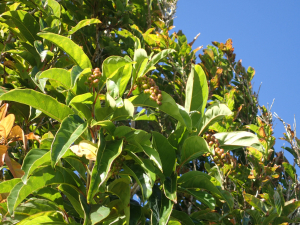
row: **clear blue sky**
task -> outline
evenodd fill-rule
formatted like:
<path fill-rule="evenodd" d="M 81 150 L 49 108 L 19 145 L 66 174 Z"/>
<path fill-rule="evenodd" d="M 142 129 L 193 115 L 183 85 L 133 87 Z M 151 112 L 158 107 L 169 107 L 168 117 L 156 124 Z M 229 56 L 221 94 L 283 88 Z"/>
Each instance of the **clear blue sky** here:
<path fill-rule="evenodd" d="M 247 68 L 251 66 L 255 68 L 256 72 L 253 82 L 254 91 L 257 91 L 261 82 L 262 82 L 259 98 L 259 104 L 264 105 L 271 104 L 275 97 L 275 100 L 272 111 L 277 113 L 285 122 L 293 124 L 294 114 L 298 120 L 298 138 L 300 138 L 300 49 L 300 0 L 278 1 L 279 0 L 250 1 L 240 1 L 208 0 L 204 1 L 196 0 L 179 0 L 177 6 L 177 11 L 174 23 L 175 27 L 172 31 L 182 30 L 190 42 L 198 33 L 202 33 L 192 47 L 195 48 L 202 45 L 205 47 L 213 41 L 224 42 L 229 38 L 232 38 L 237 60 L 242 59 L 243 66 Z M 282 137 L 285 131 L 281 122 L 275 119 L 275 138 Z M 280 151 L 284 141 L 276 139 L 275 151 Z M 291 155 L 285 150 L 285 155 L 292 165 L 293 164 Z M 297 167 L 297 173 L 300 174 L 300 169 Z M 288 142 L 284 146 L 289 146 Z"/>

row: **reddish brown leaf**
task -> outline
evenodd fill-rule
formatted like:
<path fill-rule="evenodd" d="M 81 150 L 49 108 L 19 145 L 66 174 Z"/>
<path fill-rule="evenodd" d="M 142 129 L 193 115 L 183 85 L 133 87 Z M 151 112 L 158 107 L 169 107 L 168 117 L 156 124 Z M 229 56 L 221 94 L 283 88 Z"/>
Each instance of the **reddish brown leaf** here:
<path fill-rule="evenodd" d="M 6 164 L 9 168 L 11 173 L 13 174 L 14 178 L 20 178 L 24 175 L 24 171 L 21 170 L 21 165 L 17 162 L 9 157 L 8 153 L 6 151 L 5 156 L 5 162 Z"/>

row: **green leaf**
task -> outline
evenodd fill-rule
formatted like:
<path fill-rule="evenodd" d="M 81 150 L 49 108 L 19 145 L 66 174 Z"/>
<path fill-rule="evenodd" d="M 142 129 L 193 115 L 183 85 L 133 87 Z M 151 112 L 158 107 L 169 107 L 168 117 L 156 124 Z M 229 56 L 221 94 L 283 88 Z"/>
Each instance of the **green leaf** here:
<path fill-rule="evenodd" d="M 142 195 L 143 199 L 144 202 L 146 200 L 151 196 L 152 192 L 152 188 L 153 184 L 151 179 L 146 172 L 144 172 L 143 168 L 142 168 L 138 165 L 134 165 L 132 168 L 132 169 L 127 166 L 123 164 L 123 167 L 124 171 L 121 171 L 120 174 L 125 175 L 129 175 L 133 177 L 141 188 Z"/>
<path fill-rule="evenodd" d="M 64 201 L 60 192 L 56 189 L 49 187 L 45 187 L 43 188 L 42 188 L 37 191 L 33 192 L 35 196 L 36 195 L 42 197 L 42 198 L 50 200 L 50 201 L 56 203 L 59 208 L 63 210 L 64 208 L 63 203 Z"/>
<path fill-rule="evenodd" d="M 71 89 L 71 77 L 70 72 L 64 69 L 58 68 L 52 68 L 42 72 L 39 77 L 39 79 L 46 78 L 54 80 L 59 82 L 66 90 Z"/>
<path fill-rule="evenodd" d="M 122 202 L 124 208 L 124 212 L 126 217 L 126 224 L 129 224 L 130 218 L 130 189 L 130 179 L 120 178 L 121 179 L 117 179 L 110 183 L 107 188 L 107 191 L 113 193 L 119 197 Z"/>
<path fill-rule="evenodd" d="M 154 66 L 162 59 L 166 57 L 169 54 L 175 52 L 175 50 L 173 49 L 165 49 L 163 50 L 152 57 L 152 58 L 148 63 L 145 69 L 144 75 L 145 74 L 155 68 Z"/>
<path fill-rule="evenodd" d="M 97 122 L 97 121 L 92 120 L 91 125 L 91 127 L 98 126 L 98 125 L 105 129 L 107 132 L 113 136 L 114 134 L 114 132 L 116 128 L 113 122 L 109 120 L 101 121 Z"/>
<path fill-rule="evenodd" d="M 184 174 L 178 179 L 177 183 L 182 187 L 188 189 L 198 189 L 198 188 L 207 190 L 211 192 L 211 193 L 219 198 L 223 199 L 223 195 L 222 194 L 219 190 L 211 181 L 211 176 L 199 171 L 191 171 Z"/>
<path fill-rule="evenodd" d="M 58 223 L 60 222 L 64 222 L 64 219 L 61 213 L 54 211 L 49 211 L 47 212 L 41 212 L 37 214 L 30 216 L 18 223 L 19 225 L 34 224 L 42 224 L 50 222 Z"/>
<path fill-rule="evenodd" d="M 143 76 L 147 65 L 148 60 L 147 51 L 146 53 L 145 49 L 136 49 L 134 53 L 134 59 L 133 59 L 136 63 L 135 65 L 134 63 L 132 75 L 133 77 L 133 81 L 135 81 L 137 77 Z"/>
<path fill-rule="evenodd" d="M 95 205 L 97 206 L 92 206 L 90 214 L 90 216 L 92 224 L 93 225 L 101 221 L 107 217 L 110 213 L 110 209 L 104 206 L 99 206 Z"/>
<path fill-rule="evenodd" d="M 171 218 L 173 218 L 179 221 L 181 225 L 195 225 L 191 218 L 189 217 L 187 213 L 181 211 L 175 210 L 173 209 L 171 214 Z"/>
<path fill-rule="evenodd" d="M 33 90 L 27 89 L 16 89 L 11 91 L 10 91 L 0 96 L 0 100 L 9 101 L 13 101 L 25 104 L 37 109 L 41 111 L 52 118 L 60 122 L 69 115 L 74 113 L 73 112 L 70 108 L 63 104 L 58 102 L 57 100 L 49 96 Z"/>
<path fill-rule="evenodd" d="M 208 127 L 212 125 L 216 122 L 224 118 L 224 116 L 228 116 L 232 114 L 231 110 L 224 104 L 222 104 L 216 103 L 208 107 L 204 115 L 199 122 L 199 127 L 197 124 L 197 130 L 200 130 L 199 135 L 200 136 Z"/>
<path fill-rule="evenodd" d="M 127 99 L 124 99 L 124 103 L 122 107 L 118 108 L 116 108 L 111 119 L 113 121 L 117 121 L 129 119 L 133 117 L 134 111 L 134 107 L 132 103 Z"/>
<path fill-rule="evenodd" d="M 162 173 L 163 171 L 163 169 L 161 160 L 158 152 L 154 149 L 146 146 L 142 146 L 144 150 L 144 151 L 150 159 L 151 160 L 152 160 L 161 171 Z"/>
<path fill-rule="evenodd" d="M 34 41 L 34 46 L 36 50 L 39 55 L 41 60 L 39 61 L 44 62 L 45 59 L 49 50 L 44 50 L 44 47 L 42 42 L 38 40 L 36 41 Z"/>
<path fill-rule="evenodd" d="M 47 0 L 48 4 L 48 6 L 50 6 L 52 10 L 54 16 L 57 16 L 55 17 L 60 18 L 61 14 L 61 10 L 60 7 L 61 7 L 59 3 L 57 1 L 53 0 Z"/>
<path fill-rule="evenodd" d="M 293 202 L 284 206 L 282 210 L 281 216 L 284 216 L 289 217 L 294 211 L 300 207 L 300 201 L 297 201 Z"/>
<path fill-rule="evenodd" d="M 153 148 L 155 148 L 156 149 L 158 153 L 162 164 L 163 174 L 166 176 L 171 176 L 171 175 L 174 170 L 175 166 L 175 162 L 176 158 L 175 151 L 172 146 L 168 141 L 163 135 L 159 133 L 154 131 L 153 133 L 152 131 L 152 140 Z"/>
<path fill-rule="evenodd" d="M 284 202 L 281 202 L 281 198 L 278 192 L 279 191 L 274 191 L 274 197 L 273 195 L 275 205 L 278 215 L 281 215 L 282 209 L 284 205 Z"/>
<path fill-rule="evenodd" d="M 35 169 L 47 162 L 51 160 L 50 157 L 50 151 L 46 149 L 31 149 L 27 154 L 25 157 L 21 168 L 25 173 L 21 179 L 25 185 L 27 182 L 28 177 L 30 176 Z"/>
<path fill-rule="evenodd" d="M 65 160 L 73 167 L 76 172 L 78 172 L 78 173 L 85 182 L 86 180 L 86 170 L 87 170 L 85 166 L 81 160 L 72 156 L 67 156 L 69 157 L 64 157 L 64 161 Z"/>
<path fill-rule="evenodd" d="M 165 196 L 176 204 L 177 202 L 177 173 L 175 172 L 173 172 L 170 177 L 166 177 L 163 183 L 163 185 Z"/>
<path fill-rule="evenodd" d="M 14 186 L 14 187 L 11 191 L 9 197 L 8 195 L 7 201 L 8 209 L 11 215 L 13 215 L 14 210 L 28 195 L 34 191 L 46 186 L 57 184 L 64 184 L 69 185 L 79 191 L 85 187 L 78 187 L 78 182 L 74 178 L 74 176 L 71 176 L 69 172 L 65 168 L 57 167 L 55 171 L 49 166 L 46 167 L 42 168 L 35 173 L 28 179 L 27 184 L 20 182 Z"/>
<path fill-rule="evenodd" d="M 130 79 L 132 70 L 132 63 L 128 63 L 124 66 L 119 68 L 116 73 L 107 80 L 107 89 L 110 95 L 115 98 L 118 97 L 122 97 L 126 89 L 128 83 Z"/>
<path fill-rule="evenodd" d="M 69 55 L 69 57 L 73 60 L 75 64 L 79 66 L 83 69 L 88 68 L 92 68 L 91 62 L 87 56 L 81 48 L 71 40 L 68 38 L 57 34 L 51 33 L 38 33 L 38 37 L 39 36 L 55 44 L 56 45 Z"/>
<path fill-rule="evenodd" d="M 247 147 L 255 145 L 260 145 L 259 139 L 258 138 L 255 134 L 245 131 L 237 131 L 235 132 L 229 132 L 217 133 L 214 135 L 217 140 L 218 138 L 218 140 L 220 144 L 220 148 L 222 148 L 225 150 L 230 150 L 235 149 L 241 147 Z"/>
<path fill-rule="evenodd" d="M 244 196 L 245 201 L 247 202 L 257 210 L 261 212 L 262 213 L 266 214 L 268 210 L 268 208 L 264 202 L 254 196 L 253 196 L 249 194 L 245 193 Z"/>
<path fill-rule="evenodd" d="M 160 210 L 160 214 L 159 225 L 167 225 L 168 223 L 168 221 L 172 212 L 173 207 L 174 203 L 174 202 L 170 200 L 163 195 L 162 194 L 161 206 Z"/>
<path fill-rule="evenodd" d="M 181 154 L 180 167 L 186 163 L 187 163 L 190 161 L 199 157 L 205 153 L 209 152 L 209 147 L 207 143 L 202 137 L 196 136 L 192 136 L 184 140 L 184 142 L 182 148 Z"/>
<path fill-rule="evenodd" d="M 79 23 L 78 22 L 76 26 L 71 28 L 71 30 L 69 30 L 68 35 L 72 35 L 73 34 L 80 29 L 86 26 L 88 26 L 92 24 L 99 23 L 100 23 L 102 22 L 98 19 L 83 19 L 85 20 L 81 20 Z"/>
<path fill-rule="evenodd" d="M 61 184 L 58 188 L 68 199 L 76 211 L 80 216 L 82 219 L 84 216 L 84 211 L 82 210 L 79 198 L 79 194 L 76 190 L 69 186 L 64 184 Z"/>
<path fill-rule="evenodd" d="M 89 92 L 90 93 L 80 94 L 82 95 L 77 95 L 73 98 L 72 99 L 69 104 L 72 105 L 70 104 L 77 103 L 87 104 L 89 105 L 93 104 L 94 99 L 93 95 Z"/>
<path fill-rule="evenodd" d="M 9 193 L 14 187 L 15 186 L 19 183 L 21 182 L 22 183 L 20 178 L 15 178 L 10 180 L 4 181 L 3 180 L 0 184 L 0 193 Z"/>
<path fill-rule="evenodd" d="M 19 29 L 20 33 L 16 34 L 21 38 L 24 37 L 24 38 L 33 45 L 34 41 L 40 39 L 36 34 L 39 32 L 39 26 L 34 17 L 25 11 L 18 10 L 16 11 L 10 11 L 6 12 L 1 15 L 4 19 L 7 18 L 11 19 L 17 28 Z"/>
<path fill-rule="evenodd" d="M 118 56 L 111 56 L 107 58 L 103 61 L 102 68 L 102 76 L 103 76 L 105 80 L 113 76 L 117 73 L 119 69 L 129 64 L 132 64 L 132 62 L 127 60 L 128 59 Z"/>
<path fill-rule="evenodd" d="M 295 167 L 294 167 L 290 164 L 287 162 L 283 162 L 282 164 L 286 173 L 290 176 L 293 181 L 295 182 L 295 177 L 296 171 Z"/>
<path fill-rule="evenodd" d="M 186 91 L 185 109 L 189 112 L 195 110 L 200 112 L 201 117 L 203 116 L 207 101 L 208 97 L 208 88 L 206 76 L 201 66 L 200 65 L 197 65 L 193 66 L 187 82 Z"/>
<path fill-rule="evenodd" d="M 216 201 L 214 197 L 210 194 L 204 191 L 197 191 L 190 189 L 186 189 L 181 187 L 180 189 L 179 187 L 179 191 L 185 192 L 193 196 L 199 201 L 207 206 L 212 210 L 214 210 L 216 205 Z"/>
<path fill-rule="evenodd" d="M 162 105 L 159 106 L 156 102 L 150 99 L 149 94 L 145 94 L 143 93 L 136 96 L 134 96 L 129 99 L 133 104 L 134 106 L 147 107 L 157 108 L 162 111 L 166 113 L 176 119 L 183 125 L 188 126 L 186 127 L 190 130 L 192 129 L 190 120 L 189 122 L 188 120 L 188 125 L 186 122 L 182 116 L 182 115 L 178 106 L 172 97 L 168 94 L 162 91 Z"/>
<path fill-rule="evenodd" d="M 51 147 L 51 163 L 53 167 L 65 153 L 69 148 L 82 134 L 87 128 L 88 126 L 88 121 L 84 122 L 79 116 L 75 115 L 70 115 L 69 117 L 65 118 L 62 122 L 60 127 L 56 134 Z"/>
<path fill-rule="evenodd" d="M 121 154 L 123 145 L 123 141 L 121 140 L 114 141 L 106 143 L 102 132 L 100 132 L 100 143 L 99 148 L 97 152 L 97 156 L 95 164 L 92 171 L 92 176 L 87 198 L 88 202 L 92 201 L 92 200 L 98 189 L 98 188 L 106 179 L 110 170 L 112 164 L 115 159 Z"/>
<path fill-rule="evenodd" d="M 214 212 L 210 210 L 201 210 L 197 212 L 191 214 L 191 218 L 193 218 L 199 220 L 205 220 L 206 222 L 210 221 L 208 222 L 219 222 L 220 218 L 221 220 L 221 215 L 218 213 Z"/>

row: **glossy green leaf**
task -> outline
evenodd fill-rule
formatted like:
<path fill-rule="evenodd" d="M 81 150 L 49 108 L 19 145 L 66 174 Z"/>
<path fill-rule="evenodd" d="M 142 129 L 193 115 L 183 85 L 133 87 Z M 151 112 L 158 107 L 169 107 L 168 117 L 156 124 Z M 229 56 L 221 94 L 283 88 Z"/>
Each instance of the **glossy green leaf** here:
<path fill-rule="evenodd" d="M 174 202 L 170 200 L 163 195 L 162 194 L 161 206 L 160 210 L 160 214 L 159 225 L 167 225 L 173 208 Z"/>
<path fill-rule="evenodd" d="M 147 107 L 157 108 L 162 111 L 166 113 L 176 119 L 183 125 L 187 126 L 188 129 L 191 130 L 191 121 L 189 121 L 187 125 L 186 122 L 182 116 L 180 111 L 176 103 L 172 97 L 166 93 L 162 91 L 162 105 L 159 106 L 156 102 L 150 99 L 149 94 L 145 94 L 143 93 L 136 96 L 131 97 L 129 100 L 132 102 L 134 106 Z"/>
<path fill-rule="evenodd" d="M 163 187 L 164 191 L 166 197 L 175 203 L 177 203 L 177 173 L 175 172 L 173 172 L 170 177 L 166 177 L 163 183 Z"/>
<path fill-rule="evenodd" d="M 39 77 L 39 79 L 46 78 L 51 79 L 57 81 L 67 90 L 71 88 L 71 77 L 70 72 L 64 69 L 58 68 L 53 68 L 46 70 L 41 73 Z"/>
<path fill-rule="evenodd" d="M 116 108 L 111 119 L 113 121 L 117 121 L 129 119 L 133 117 L 134 111 L 134 106 L 128 99 L 124 99 L 124 103 L 122 107 L 118 108 Z"/>
<path fill-rule="evenodd" d="M 209 176 L 209 175 L 199 171 L 191 171 L 182 175 L 177 181 L 180 186 L 187 189 L 196 189 L 198 188 L 207 190 L 211 192 L 211 193 L 219 198 L 223 199 L 222 193 L 219 190 L 211 181 L 211 176 Z"/>
<path fill-rule="evenodd" d="M 43 224 L 49 222 L 64 222 L 64 220 L 62 214 L 58 212 L 52 211 L 41 212 L 37 214 L 30 216 L 18 223 L 18 224 L 22 225 L 33 224 Z"/>
<path fill-rule="evenodd" d="M 102 75 L 104 78 L 105 79 L 109 78 L 113 76 L 117 73 L 119 69 L 129 64 L 132 64 L 132 62 L 127 60 L 128 59 L 118 56 L 111 56 L 107 58 L 103 61 L 102 68 Z"/>
<path fill-rule="evenodd" d="M 113 136 L 114 132 L 116 128 L 113 122 L 109 120 L 101 121 L 98 122 L 93 120 L 91 123 L 91 127 L 98 126 L 98 125 L 105 129 L 107 132 Z"/>
<path fill-rule="evenodd" d="M 40 57 L 40 61 L 43 62 L 44 62 L 45 59 L 49 50 L 44 50 L 44 47 L 42 42 L 38 40 L 34 41 L 34 46 L 36 50 Z"/>
<path fill-rule="evenodd" d="M 186 92 L 185 109 L 189 112 L 194 110 L 199 111 L 201 116 L 203 116 L 207 101 L 208 97 L 208 88 L 206 76 L 201 66 L 200 65 L 197 65 L 193 66 L 187 82 Z"/>
<path fill-rule="evenodd" d="M 28 51 L 23 50 L 19 50 L 20 49 L 16 50 L 10 50 L 5 52 L 10 53 L 18 55 L 21 57 L 28 63 L 33 67 L 37 65 L 37 63 L 35 59 L 33 54 Z"/>
<path fill-rule="evenodd" d="M 0 184 L 0 193 L 9 193 L 14 187 L 16 185 L 21 182 L 21 179 L 19 178 L 15 178 L 10 180 L 4 181 L 3 180 Z"/>
<path fill-rule="evenodd" d="M 287 162 L 283 162 L 282 164 L 286 173 L 290 176 L 293 181 L 295 182 L 295 177 L 296 171 L 295 167 L 294 167 L 290 164 Z"/>
<path fill-rule="evenodd" d="M 157 132 L 152 132 L 152 140 L 153 148 L 155 148 L 158 153 L 159 154 L 162 165 L 163 173 L 166 176 L 171 176 L 172 172 L 174 171 L 175 163 L 176 158 L 175 151 L 172 146 L 165 137 L 161 134 Z"/>
<path fill-rule="evenodd" d="M 20 182 L 14 186 L 9 195 L 7 199 L 8 209 L 11 215 L 14 211 L 14 210 L 28 195 L 34 191 L 46 186 L 57 184 L 63 184 L 70 185 L 79 191 L 84 187 L 78 187 L 77 181 L 70 174 L 65 168 L 57 167 L 54 171 L 49 165 L 39 170 L 31 176 L 28 180 L 26 184 Z"/>
<path fill-rule="evenodd" d="M 55 17 L 60 18 L 61 14 L 61 7 L 59 3 L 57 1 L 53 0 L 47 0 L 49 8 L 50 6 L 51 8 L 54 16 L 57 16 Z"/>
<path fill-rule="evenodd" d="M 52 118 L 55 119 L 60 122 L 68 116 L 68 115 L 73 114 L 72 110 L 64 104 L 60 103 L 55 99 L 49 96 L 33 90 L 27 89 L 17 89 L 10 91 L 0 96 L 0 100 L 9 101 L 13 101 L 25 104 L 33 107 L 41 111 Z"/>
<path fill-rule="evenodd" d="M 39 32 L 39 26 L 34 17 L 28 13 L 24 11 L 20 10 L 15 10 L 17 11 L 9 11 L 2 14 L 1 16 L 6 19 L 7 18 L 11 19 L 20 32 L 16 35 L 19 36 L 22 40 L 22 36 L 29 42 L 33 45 L 34 41 L 40 39 L 36 34 Z"/>
<path fill-rule="evenodd" d="M 133 59 L 136 63 L 133 67 L 133 73 L 132 71 L 133 81 L 139 77 L 144 75 L 144 74 L 148 60 L 147 52 L 143 49 L 139 48 L 141 49 L 136 49 L 134 53 L 134 59 Z"/>
<path fill-rule="evenodd" d="M 130 218 L 130 189 L 130 179 L 120 178 L 121 179 L 117 179 L 110 183 L 107 188 L 107 191 L 113 193 L 119 197 L 122 202 L 124 208 L 124 212 L 126 217 L 126 223 L 129 224 Z"/>
<path fill-rule="evenodd" d="M 84 211 L 82 210 L 79 198 L 79 194 L 76 190 L 69 186 L 64 184 L 61 184 L 58 188 L 68 199 L 76 211 L 80 216 L 82 219 L 84 216 Z"/>
<path fill-rule="evenodd" d="M 220 218 L 221 220 L 221 215 L 219 213 L 209 210 L 201 210 L 196 212 L 195 212 L 191 214 L 191 217 L 198 220 L 204 220 L 206 222 L 219 222 Z"/>
<path fill-rule="evenodd" d="M 71 40 L 68 38 L 57 34 L 51 33 L 40 33 L 37 35 L 55 44 L 56 45 L 69 55 L 69 56 L 74 62 L 76 64 L 82 68 L 83 69 L 88 68 L 92 68 L 91 62 L 87 56 L 81 48 Z"/>
<path fill-rule="evenodd" d="M 85 20 L 80 20 L 82 21 L 78 22 L 76 26 L 71 28 L 71 30 L 69 30 L 68 35 L 72 35 L 73 34 L 80 29 L 86 26 L 88 26 L 92 24 L 100 23 L 102 22 L 98 19 L 83 19 Z"/>
<path fill-rule="evenodd" d="M 121 140 L 114 141 L 106 143 L 106 142 L 102 133 L 100 133 L 100 144 L 97 152 L 97 156 L 95 164 L 92 171 L 92 176 L 89 190 L 87 199 L 89 203 L 92 199 L 93 199 L 94 195 L 97 191 L 99 186 L 104 182 L 107 177 L 110 170 L 112 164 L 115 159 L 121 154 L 123 145 L 123 141 Z"/>
<path fill-rule="evenodd" d="M 165 49 L 153 56 L 146 66 L 144 74 L 145 74 L 155 68 L 154 66 L 161 60 L 163 59 L 171 53 L 175 52 L 175 50 L 173 49 Z"/>
<path fill-rule="evenodd" d="M 209 152 L 209 147 L 207 143 L 202 137 L 196 136 L 192 136 L 184 140 L 184 142 L 182 148 L 181 154 L 180 167 L 186 163 L 187 163 L 190 161 L 199 157 L 205 153 Z"/>
<path fill-rule="evenodd" d="M 254 134 L 249 132 L 243 131 L 238 131 L 234 132 L 229 132 L 217 133 L 214 135 L 217 140 L 218 138 L 218 140 L 220 144 L 220 148 L 222 148 L 225 150 L 230 150 L 235 149 L 241 147 L 247 147 L 255 145 L 260 145 L 260 143 L 258 137 Z"/>
<path fill-rule="evenodd" d="M 25 185 L 27 182 L 28 177 L 30 176 L 35 169 L 47 162 L 51 160 L 50 157 L 50 151 L 46 149 L 31 149 L 27 154 L 25 157 L 21 168 L 25 173 L 21 179 Z"/>
<path fill-rule="evenodd" d="M 281 216 L 284 216 L 289 217 L 294 211 L 300 207 L 300 201 L 295 201 L 291 203 L 284 206 L 282 210 Z"/>
<path fill-rule="evenodd" d="M 92 94 L 90 93 L 84 93 L 86 94 L 77 95 L 73 98 L 72 99 L 69 104 L 72 105 L 70 104 L 77 103 L 87 104 L 89 105 L 93 104 L 94 98 Z"/>
<path fill-rule="evenodd" d="M 216 201 L 214 197 L 210 194 L 204 191 L 197 191 L 190 189 L 186 189 L 181 187 L 179 190 L 180 191 L 187 193 L 193 196 L 199 201 L 207 206 L 212 210 L 214 210 L 216 205 Z"/>
<path fill-rule="evenodd" d="M 74 169 L 74 171 L 78 172 L 78 173 L 85 182 L 86 180 L 86 173 L 87 169 L 86 167 L 81 160 L 77 158 L 72 156 L 67 156 L 69 157 L 64 157 L 64 160 L 68 162 Z"/>
<path fill-rule="evenodd" d="M 63 206 L 64 201 L 60 192 L 56 189 L 49 187 L 48 188 L 47 186 L 42 188 L 37 191 L 36 191 L 32 193 L 36 196 L 39 196 L 43 198 L 43 199 L 47 199 L 56 204 L 60 209 L 64 210 L 64 204 Z"/>
<path fill-rule="evenodd" d="M 171 214 L 171 218 L 175 218 L 178 222 L 179 221 L 181 225 L 195 225 L 191 218 L 189 217 L 187 213 L 173 209 Z"/>
<path fill-rule="evenodd" d="M 116 73 L 107 80 L 107 89 L 110 95 L 115 98 L 118 97 L 122 97 L 126 89 L 128 82 L 130 81 L 132 69 L 132 63 L 128 63 L 124 66 L 119 68 Z"/>
<path fill-rule="evenodd" d="M 158 152 L 154 149 L 147 146 L 142 146 L 144 150 L 144 151 L 150 159 L 151 160 L 155 163 L 158 168 L 163 172 L 163 169 L 161 160 Z"/>
<path fill-rule="evenodd" d="M 69 117 L 65 118 L 62 122 L 60 127 L 56 134 L 51 147 L 51 163 L 53 167 L 65 153 L 69 148 L 82 134 L 87 128 L 88 126 L 88 121 L 84 122 L 79 116 L 75 115 L 70 115 Z"/>
<path fill-rule="evenodd" d="M 261 200 L 252 195 L 245 193 L 244 196 L 245 201 L 247 202 L 257 210 L 261 212 L 262 213 L 266 213 L 268 210 L 268 208 L 265 203 Z"/>
<path fill-rule="evenodd" d="M 93 225 L 101 221 L 107 217 L 110 213 L 110 209 L 104 206 L 99 206 L 101 207 L 97 206 L 98 207 L 94 206 L 94 207 L 92 206 L 90 214 L 90 216 L 92 224 Z"/>
<path fill-rule="evenodd" d="M 150 177 L 149 177 L 147 173 L 144 172 L 142 168 L 138 165 L 134 165 L 132 168 L 132 169 L 125 165 L 123 165 L 123 170 L 125 171 L 121 171 L 120 174 L 128 175 L 133 177 L 136 181 L 139 186 L 140 186 L 143 198 L 143 201 L 147 200 L 151 195 L 152 193 L 152 188 L 153 184 Z"/>
<path fill-rule="evenodd" d="M 231 110 L 224 104 L 223 104 L 216 103 L 208 107 L 204 115 L 199 122 L 200 122 L 198 127 L 198 125 L 196 125 L 198 130 L 200 130 L 199 135 L 200 136 L 209 126 L 214 124 L 216 122 L 224 118 L 224 116 L 228 116 L 232 114 Z"/>

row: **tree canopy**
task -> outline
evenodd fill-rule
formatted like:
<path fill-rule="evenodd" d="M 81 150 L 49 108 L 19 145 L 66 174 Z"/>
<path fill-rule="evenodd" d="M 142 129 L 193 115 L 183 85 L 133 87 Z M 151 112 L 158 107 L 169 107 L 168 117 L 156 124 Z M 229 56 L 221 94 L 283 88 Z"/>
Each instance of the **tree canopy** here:
<path fill-rule="evenodd" d="M 260 105 L 250 85 L 256 71 L 251 67 L 245 68 L 235 56 L 232 39 L 215 42 L 205 48 L 192 46 L 196 39 L 188 40 L 182 31 L 172 33 L 173 19 L 176 12 L 176 0 L 16 0 L 0 2 L 0 48 L 1 52 L 0 69 L 0 138 L 0 211 L 3 224 L 119 224 L 188 225 L 209 224 L 274 225 L 296 223 L 300 220 L 298 197 L 300 193 L 295 167 L 286 160 L 283 151 L 274 152 L 273 119 L 270 109 Z M 299 164 L 300 142 L 290 125 L 284 123 L 287 131 L 283 137 L 291 146 L 284 148 L 295 156 L 295 163 Z"/>

